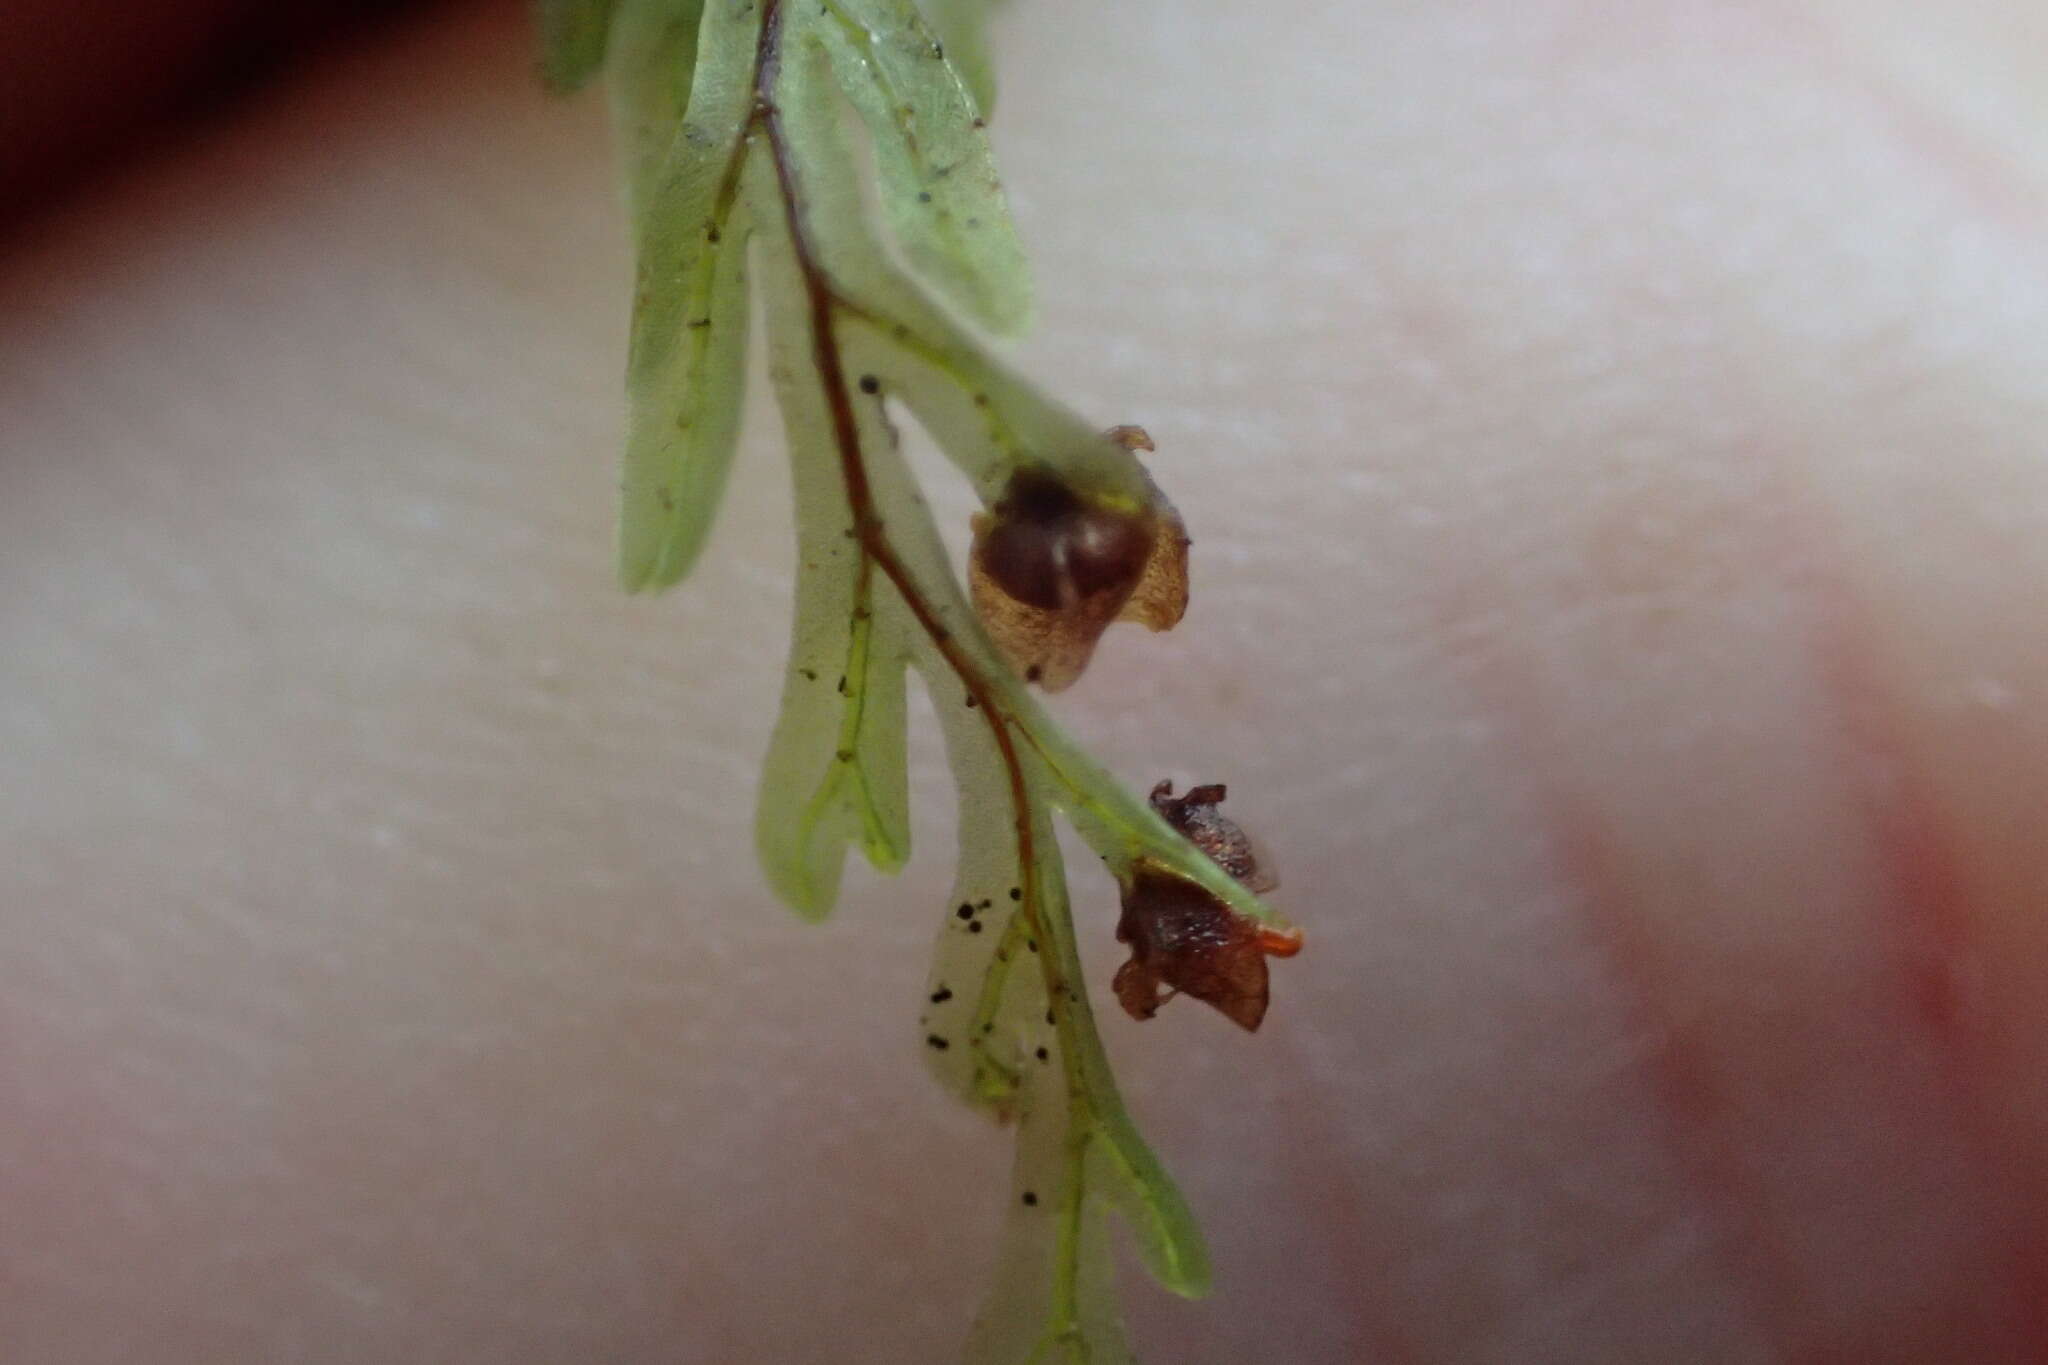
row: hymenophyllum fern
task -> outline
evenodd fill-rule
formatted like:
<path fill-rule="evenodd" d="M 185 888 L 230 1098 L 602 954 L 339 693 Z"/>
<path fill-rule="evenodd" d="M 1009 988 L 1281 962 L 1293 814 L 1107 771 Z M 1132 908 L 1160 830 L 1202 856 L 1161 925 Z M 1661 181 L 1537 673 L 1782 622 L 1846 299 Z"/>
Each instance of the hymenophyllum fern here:
<path fill-rule="evenodd" d="M 1153 1276 L 1182 1295 L 1202 1294 L 1210 1274 L 1197 1226 L 1125 1111 L 1090 1014 L 1052 819 L 1061 810 L 1125 887 L 1119 937 L 1133 948 L 1116 994 L 1140 1018 L 1179 989 L 1255 1028 L 1266 1002 L 1265 956 L 1300 944 L 1258 901 L 1242 835 L 1214 810 L 1221 787 L 1138 801 L 1061 734 L 1025 688 L 1072 682 L 1112 619 L 1170 627 L 1185 607 L 1187 537 L 1133 454 L 1150 443 L 1134 427 L 1099 433 L 1011 372 L 966 329 L 1014 333 L 1028 315 L 1028 275 L 984 135 L 991 95 L 978 0 L 769 0 L 542 0 L 546 74 L 565 89 L 607 70 L 638 254 L 619 550 L 625 588 L 661 591 L 686 576 L 703 545 L 734 453 L 745 376 L 751 288 L 764 300 L 771 376 L 787 426 L 799 547 L 794 638 L 758 806 L 757 849 L 777 894 L 808 918 L 830 911 L 849 843 L 885 872 L 908 858 L 905 671 L 916 669 L 935 702 L 960 795 L 960 856 L 919 1023 L 927 1058 L 948 1088 L 1018 1128 L 1018 1152 L 999 1282 L 973 1328 L 969 1359 L 995 1364 L 1129 1360 L 1115 1309 L 1103 1207 L 1123 1212 Z M 894 436 L 892 403 L 923 424 L 982 497 L 964 594 Z M 871 140 L 891 252 L 873 229 L 846 134 L 857 123 Z"/>

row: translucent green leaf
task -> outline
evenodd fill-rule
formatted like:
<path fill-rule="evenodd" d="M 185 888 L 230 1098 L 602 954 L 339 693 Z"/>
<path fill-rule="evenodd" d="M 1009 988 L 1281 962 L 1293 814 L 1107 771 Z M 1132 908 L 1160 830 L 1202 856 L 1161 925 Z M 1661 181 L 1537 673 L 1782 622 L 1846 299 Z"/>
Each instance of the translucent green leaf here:
<path fill-rule="evenodd" d="M 1036 890 L 1041 911 L 1037 923 L 1061 980 L 1073 984 L 1072 992 L 1052 1001 L 1075 1107 L 1085 1111 L 1090 1122 L 1088 1143 L 1074 1158 L 1085 1159 L 1090 1197 L 1106 1200 L 1122 1212 L 1131 1227 L 1147 1270 L 1165 1287 L 1187 1298 L 1208 1293 L 1211 1268 L 1199 1228 L 1180 1193 L 1136 1130 L 1122 1102 L 1084 990 L 1083 968 L 1076 948 L 1058 844 L 1041 809 L 1037 818 L 1044 822 L 1044 837 L 1037 842 L 1039 865 Z"/>
<path fill-rule="evenodd" d="M 848 346 L 862 368 L 884 376 L 949 458 L 972 482 L 985 501 L 997 496 L 1020 464 L 1050 466 L 1077 484 L 1133 507 L 1145 502 L 1151 491 L 1142 466 L 1129 451 L 1104 437 L 1101 431 L 1054 401 L 943 318 L 927 315 L 919 323 L 886 325 L 862 317 L 847 326 Z M 892 313 L 900 317 L 912 311 L 899 306 Z"/>
<path fill-rule="evenodd" d="M 1029 970 L 990 977 L 991 987 L 1013 997 L 997 1015 L 999 1022 L 1019 1012 L 1048 1010 L 1058 1034 L 1048 1061 L 1020 1060 L 1015 1089 L 1004 1097 L 1000 1112 L 1016 1114 L 1018 1131 L 1011 1206 L 995 1287 L 978 1316 L 968 1351 L 969 1365 L 1021 1365 L 1042 1361 L 1129 1361 L 1118 1318 L 1103 1216 L 1113 1206 L 1128 1220 L 1148 1270 L 1167 1288 L 1190 1297 L 1207 1292 L 1210 1268 L 1199 1231 L 1181 1196 L 1128 1120 L 1097 1035 L 1081 977 L 1057 844 L 1036 797 L 1031 801 L 1036 873 L 1025 884 L 1022 901 L 1037 947 Z M 978 819 L 1000 821 L 1001 803 L 987 800 Z"/>
<path fill-rule="evenodd" d="M 759 15 L 735 19 L 725 4 L 707 12 L 689 108 L 635 214 L 638 240 L 637 282 L 628 369 L 629 425 L 621 479 L 619 575 L 627 591 L 666 588 L 683 578 L 695 562 L 714 518 L 734 451 L 744 389 L 748 305 L 745 279 L 747 220 L 740 206 L 740 184 L 749 148 L 743 136 L 752 110 L 752 66 Z M 621 22 L 639 17 L 630 9 Z"/>
<path fill-rule="evenodd" d="M 541 67 L 544 80 L 558 92 L 569 92 L 581 87 L 604 65 L 610 26 L 618 0 L 537 0 L 535 8 L 541 43 Z"/>
<path fill-rule="evenodd" d="M 845 304 L 839 333 L 851 366 L 883 377 L 901 395 L 986 500 L 995 496 L 1020 462 L 1049 464 L 1093 490 L 1137 504 L 1150 488 L 1136 458 L 999 361 L 933 304 L 884 254 L 866 228 L 860 189 L 840 127 L 834 90 L 813 56 L 793 51 L 785 59 L 776 94 L 798 179 L 805 189 L 802 207 L 807 221 L 830 227 L 816 234 L 818 257 Z"/>
<path fill-rule="evenodd" d="M 964 1356 L 968 1365 L 1127 1365 L 1134 1361 L 1120 1323 L 1106 1226 L 1088 1186 L 1086 1151 L 1091 1132 L 1086 1116 L 1062 1103 L 1055 1079 L 1032 1077 L 1018 1127 L 1007 1218 L 993 1286 L 976 1317 Z"/>
<path fill-rule="evenodd" d="M 911 627 L 900 600 L 861 550 L 843 480 L 838 475 L 830 399 L 820 386 L 804 282 L 789 259 L 783 226 L 769 214 L 771 190 L 760 187 L 764 245 L 763 289 L 770 319 L 771 373 L 789 437 L 799 549 L 794 627 L 782 707 L 765 764 L 756 823 L 757 847 L 771 884 L 787 903 L 809 917 L 823 916 L 836 898 L 846 843 L 857 842 L 878 870 L 896 872 L 908 858 L 910 842 L 906 766 L 907 732 L 903 640 Z M 892 440 L 878 402 L 867 402 L 856 417 L 856 433 L 865 449 L 886 449 Z"/>
<path fill-rule="evenodd" d="M 993 115 L 995 96 L 994 69 L 987 38 L 989 0 L 920 0 L 920 9 L 932 31 L 944 46 L 947 59 L 955 68 L 972 97 L 976 110 L 985 119 Z"/>
<path fill-rule="evenodd" d="M 757 849 L 771 884 L 784 901 L 808 918 L 821 918 L 836 900 L 846 844 L 857 843 L 878 871 L 899 871 L 909 856 L 904 672 L 901 657 L 877 647 L 872 630 L 854 630 L 834 639 L 800 629 L 793 646 L 782 708 L 764 767 L 756 821 Z M 800 591 L 799 615 L 818 598 Z"/>
<path fill-rule="evenodd" d="M 604 52 L 608 71 L 607 83 L 619 158 L 631 214 L 638 230 L 653 187 L 661 178 L 688 106 L 696 67 L 705 0 L 605 0 L 611 36 Z M 584 8 L 572 0 L 571 8 Z"/>
<path fill-rule="evenodd" d="M 959 797 L 959 848 L 956 875 L 936 939 L 919 1023 L 928 1063 L 944 1085 L 970 1103 L 1007 1118 L 1024 1106 L 1026 1073 L 1059 1075 L 1060 1055 L 1037 958 L 1043 947 L 1031 933 L 1021 902 L 1023 883 L 1003 761 L 978 707 L 970 706 L 955 674 L 930 651 L 915 655 L 940 722 Z"/>
<path fill-rule="evenodd" d="M 977 322 L 1003 334 L 1022 329 L 1031 308 L 1028 269 L 1011 219 L 976 103 L 941 43 L 908 0 L 823 0 L 820 12 L 808 21 L 830 52 L 838 81 L 874 138 L 884 210 L 909 262 Z"/>

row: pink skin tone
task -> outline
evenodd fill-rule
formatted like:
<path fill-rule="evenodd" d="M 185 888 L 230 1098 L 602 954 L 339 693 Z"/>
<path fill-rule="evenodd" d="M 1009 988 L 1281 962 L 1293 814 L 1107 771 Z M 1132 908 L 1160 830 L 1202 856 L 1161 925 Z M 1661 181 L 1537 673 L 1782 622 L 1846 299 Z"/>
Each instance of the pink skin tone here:
<path fill-rule="evenodd" d="M 1102 1024 L 1137 1111 L 1213 1237 L 1218 1292 L 1190 1306 L 1128 1281 L 1134 1335 L 1154 1362 L 2018 1362 L 2048 1360 L 2048 263 L 2048 151 L 2038 5 L 1512 1 L 1268 7 L 1227 0 L 1034 0 L 1004 13 L 999 144 L 1041 287 L 1025 364 L 1100 423 L 1142 422 L 1194 540 L 1192 609 L 1170 636 L 1119 628 L 1057 710 L 1133 783 L 1228 781 L 1231 810 L 1275 849 L 1307 950 L 1273 969 L 1272 1010 L 1255 1037 L 1185 1000 L 1138 1025 L 1109 1001 L 1116 889 L 1077 859 L 1076 894 Z M 813 929 L 772 907 L 748 853 L 751 796 L 788 620 L 787 487 L 764 394 L 713 550 L 691 586 L 654 604 L 609 585 L 609 500 L 629 276 L 598 101 L 544 101 L 516 7 L 468 7 L 414 22 L 38 223 L 0 265 L 0 832 L 0 1336 L 22 1362 L 946 1360 L 986 1280 L 1009 1141 L 940 1096 L 918 1067 L 914 1007 L 950 867 L 950 791 L 928 726 L 915 749 L 920 850 L 900 881 L 853 875 L 837 918 Z M 935 504 L 963 532 L 968 508 L 950 483 Z"/>

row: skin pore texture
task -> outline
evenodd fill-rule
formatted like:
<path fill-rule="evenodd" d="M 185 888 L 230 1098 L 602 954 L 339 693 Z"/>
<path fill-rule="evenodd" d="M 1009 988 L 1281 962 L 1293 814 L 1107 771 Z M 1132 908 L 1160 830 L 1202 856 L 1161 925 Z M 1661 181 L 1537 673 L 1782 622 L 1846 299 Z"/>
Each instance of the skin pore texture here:
<path fill-rule="evenodd" d="M 1133 1107 L 1211 1235 L 1218 1291 L 1190 1305 L 1124 1277 L 1135 1342 L 1156 1363 L 2048 1361 L 2048 457 L 2048 166 L 2037 6 L 1579 2 L 1258 6 L 1217 0 L 1030 0 L 1000 22 L 997 145 L 1040 288 L 1026 367 L 1099 423 L 1141 422 L 1194 540 L 1192 608 L 1172 635 L 1116 628 L 1057 712 L 1134 786 L 1228 782 L 1230 809 L 1270 845 L 1307 949 L 1273 970 L 1272 1009 L 1256 1037 L 1188 1001 L 1140 1025 L 1113 1008 L 1115 886 L 1076 859 L 1075 909 L 1103 1028 Z M 0 1203 L 0 1335 L 17 1361 L 943 1361 L 957 1349 L 994 1257 L 1010 1141 L 940 1094 L 917 1064 L 916 1001 L 951 867 L 951 793 L 929 722 L 913 747 L 918 851 L 900 880 L 853 872 L 834 920 L 808 928 L 773 904 L 749 852 L 752 797 L 786 642 L 792 549 L 777 427 L 760 383 L 723 520 L 692 582 L 658 601 L 614 591 L 610 523 L 630 266 L 599 100 L 545 99 L 516 6 L 428 14 L 36 222 L 0 261 Z M 969 500 L 948 483 L 934 499 L 964 544 Z"/>

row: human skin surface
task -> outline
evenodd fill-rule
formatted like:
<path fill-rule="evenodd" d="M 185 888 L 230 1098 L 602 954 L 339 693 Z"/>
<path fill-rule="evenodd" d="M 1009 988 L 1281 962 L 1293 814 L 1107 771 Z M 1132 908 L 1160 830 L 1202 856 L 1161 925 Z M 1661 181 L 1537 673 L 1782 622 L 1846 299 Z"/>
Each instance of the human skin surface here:
<path fill-rule="evenodd" d="M 1307 950 L 1274 968 L 1273 1009 L 1256 1036 L 1185 1000 L 1140 1025 L 1113 1009 L 1115 889 L 1077 859 L 1075 898 L 1099 1015 L 1134 1109 L 1211 1234 L 1218 1290 L 1191 1305 L 1124 1278 L 1145 1359 L 1201 1365 L 1446 1362 L 2018 1362 L 2048 1358 L 2048 380 L 2048 158 L 2038 6 L 1692 3 L 1246 4 L 1220 0 L 1030 0 L 1001 21 L 998 148 L 1039 277 L 1039 321 L 1020 362 L 1101 424 L 1142 422 L 1194 538 L 1194 606 L 1173 635 L 1117 630 L 1057 711 L 1142 793 L 1158 778 L 1229 784 L 1231 811 L 1271 846 Z M 855 874 L 832 922 L 808 928 L 772 904 L 749 854 L 750 803 L 786 637 L 792 545 L 773 413 L 759 392 L 720 530 L 693 581 L 659 601 L 613 591 L 609 525 L 630 270 L 599 103 L 541 95 L 521 14 L 509 5 L 429 15 L 34 225 L 0 265 L 0 1332 L 10 1362 L 939 1362 L 955 1353 L 992 1264 L 1010 1140 L 939 1093 L 919 1067 L 914 1007 L 950 869 L 950 788 L 928 724 L 914 752 L 919 853 L 899 880 Z"/>

